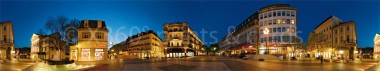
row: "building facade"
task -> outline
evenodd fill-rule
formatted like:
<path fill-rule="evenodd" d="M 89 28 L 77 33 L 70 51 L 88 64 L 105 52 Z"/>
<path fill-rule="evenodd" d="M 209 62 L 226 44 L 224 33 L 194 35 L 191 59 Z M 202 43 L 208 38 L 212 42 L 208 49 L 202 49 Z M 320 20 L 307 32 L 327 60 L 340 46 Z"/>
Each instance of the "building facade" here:
<path fill-rule="evenodd" d="M 54 34 L 47 35 L 33 34 L 33 35 L 31 39 L 31 59 L 36 60 L 60 60 L 65 59 L 65 53 L 66 49 L 65 48 L 67 47 L 65 43 L 59 39 L 61 38 L 60 37 L 59 33 L 52 33 Z"/>
<path fill-rule="evenodd" d="M 71 60 L 82 61 L 107 61 L 108 55 L 108 30 L 104 21 L 100 20 L 82 20 L 79 27 L 78 32 L 78 44 L 75 46 L 70 46 L 70 58 Z"/>
<path fill-rule="evenodd" d="M 258 49 L 265 49 L 260 51 L 261 54 L 269 53 L 270 54 L 288 54 L 285 56 L 290 56 L 295 55 L 291 52 L 300 45 L 300 41 L 298 41 L 298 38 L 296 30 L 297 30 L 297 9 L 290 6 L 291 5 L 285 4 L 274 4 L 276 5 L 272 5 L 265 7 L 261 8 L 259 12 L 259 21 L 260 33 L 259 31 L 260 40 L 259 38 L 260 48 Z"/>
<path fill-rule="evenodd" d="M 218 54 L 220 54 L 230 56 L 239 55 L 243 53 L 250 53 L 255 54 L 259 51 L 257 51 L 258 47 L 258 40 L 259 36 L 258 31 L 259 33 L 258 20 L 258 13 L 256 12 L 242 22 L 236 27 L 229 32 L 219 43 L 220 51 L 219 49 Z"/>
<path fill-rule="evenodd" d="M 164 57 L 164 51 L 162 39 L 160 39 L 156 33 L 151 30 L 147 30 L 149 31 L 142 32 L 127 38 L 127 40 L 122 44 L 127 46 L 123 48 L 125 49 L 122 49 L 121 55 L 132 56 L 132 57 L 145 58 L 157 58 Z"/>
<path fill-rule="evenodd" d="M 183 22 L 175 22 L 177 23 L 164 24 L 164 52 L 166 57 L 177 57 L 192 56 L 196 55 L 201 54 L 201 47 L 204 46 L 203 42 L 202 42 L 189 26 L 187 23 Z"/>
<path fill-rule="evenodd" d="M 373 52 L 374 58 L 379 59 L 380 55 L 379 57 L 380 53 L 380 34 L 376 34 L 374 38 L 374 45 L 373 49 L 374 47 Z"/>
<path fill-rule="evenodd" d="M 296 32 L 297 28 L 297 9 L 292 7 L 287 4 L 275 4 L 268 6 L 262 8 L 246 19 L 238 26 L 227 34 L 222 40 L 219 45 L 222 49 L 218 52 L 223 54 L 223 53 L 235 55 L 238 55 L 242 53 L 248 53 L 253 52 L 257 54 L 277 54 L 283 56 L 293 56 L 296 54 L 292 52 L 301 47 L 301 44 Z M 248 48 L 250 50 L 245 50 Z"/>
<path fill-rule="evenodd" d="M 1 29 L 0 30 L 0 59 L 13 59 L 14 54 L 15 56 L 14 45 L 14 35 L 12 23 L 11 21 L 7 21 L 5 22 L 1 22 L 0 25 Z"/>
<path fill-rule="evenodd" d="M 358 53 L 357 50 L 356 29 L 355 22 L 352 21 L 344 22 L 342 20 L 335 16 L 331 16 L 325 20 L 319 25 L 314 30 L 309 36 L 309 50 L 310 48 L 309 53 L 310 54 L 314 57 L 324 56 L 323 57 L 323 58 L 328 59 L 337 57 L 342 58 L 347 58 L 354 59 L 355 55 Z"/>

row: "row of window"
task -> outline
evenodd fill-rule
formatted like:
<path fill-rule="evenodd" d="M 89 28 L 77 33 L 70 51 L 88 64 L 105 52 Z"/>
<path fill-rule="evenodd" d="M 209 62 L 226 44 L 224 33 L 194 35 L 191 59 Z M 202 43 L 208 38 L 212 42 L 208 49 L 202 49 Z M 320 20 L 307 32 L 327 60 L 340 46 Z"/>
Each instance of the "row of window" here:
<path fill-rule="evenodd" d="M 138 44 L 130 46 L 131 48 L 136 47 L 144 46 L 151 45 L 159 47 L 159 45 L 154 43 L 140 43 L 142 44 Z"/>
<path fill-rule="evenodd" d="M 325 35 L 323 34 L 325 32 L 326 32 L 330 29 L 326 28 L 328 29 L 324 29 L 323 32 L 323 33 L 317 33 L 317 34 L 321 35 Z M 338 30 L 335 30 L 333 31 L 335 36 L 336 35 L 338 34 Z M 344 28 L 340 28 L 340 33 L 344 33 Z M 346 29 L 346 31 L 350 31 L 350 26 L 347 26 Z M 327 35 L 327 38 L 332 38 L 332 35 L 334 34 L 329 34 L 331 35 Z"/>
<path fill-rule="evenodd" d="M 283 16 L 289 16 L 294 17 L 296 13 L 294 12 L 296 11 L 271 11 L 269 12 L 261 13 L 259 16 L 260 19 L 269 18 L 270 17 Z"/>
<path fill-rule="evenodd" d="M 96 38 L 99 39 L 104 39 L 104 33 L 98 32 L 96 33 L 95 34 Z M 82 38 L 90 38 L 91 36 L 90 32 L 83 32 L 82 34 Z"/>
<path fill-rule="evenodd" d="M 269 37 L 264 37 L 259 39 L 261 40 L 258 40 L 262 43 L 267 42 L 294 42 L 298 39 L 297 38 L 296 36 L 271 36 Z"/>
<path fill-rule="evenodd" d="M 260 22 L 259 23 L 260 28 L 262 26 L 272 25 L 281 24 L 295 24 L 295 20 L 293 19 L 275 19 L 271 20 L 267 20 Z"/>
<path fill-rule="evenodd" d="M 342 35 L 340 38 L 340 41 L 341 43 L 346 42 L 348 43 L 352 41 L 350 41 L 350 37 L 351 36 L 347 35 L 345 40 Z M 338 43 L 338 38 L 335 38 L 335 43 Z"/>
<path fill-rule="evenodd" d="M 327 32 L 330 28 L 328 27 L 324 29 L 323 28 L 323 32 Z M 346 26 L 346 31 L 350 31 L 350 26 Z M 343 32 L 343 28 L 340 28 L 340 31 Z M 335 30 L 336 35 L 337 34 L 337 30 Z"/>
<path fill-rule="evenodd" d="M 281 32 L 290 32 L 294 33 L 295 32 L 295 28 L 293 27 L 279 27 L 275 28 L 270 28 L 266 29 L 268 30 L 268 33 L 272 33 Z M 266 31 L 262 29 L 261 29 L 260 32 L 260 34 L 262 34 Z"/>

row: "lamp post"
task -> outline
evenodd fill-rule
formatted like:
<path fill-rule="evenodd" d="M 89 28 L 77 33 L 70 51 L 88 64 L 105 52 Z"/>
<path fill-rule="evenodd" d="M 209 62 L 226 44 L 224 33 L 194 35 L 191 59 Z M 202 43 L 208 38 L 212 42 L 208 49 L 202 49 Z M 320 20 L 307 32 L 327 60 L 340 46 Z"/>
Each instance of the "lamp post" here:
<path fill-rule="evenodd" d="M 266 37 L 265 38 L 265 44 L 267 49 L 268 55 L 270 53 L 269 50 L 269 48 L 267 44 L 267 36 L 269 32 L 269 31 L 266 27 L 263 32 Z"/>

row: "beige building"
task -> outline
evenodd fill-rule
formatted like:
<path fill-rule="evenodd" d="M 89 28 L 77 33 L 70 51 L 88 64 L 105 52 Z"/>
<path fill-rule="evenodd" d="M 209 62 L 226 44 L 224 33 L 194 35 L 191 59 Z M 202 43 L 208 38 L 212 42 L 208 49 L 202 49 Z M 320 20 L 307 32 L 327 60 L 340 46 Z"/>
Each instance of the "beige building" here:
<path fill-rule="evenodd" d="M 310 33 L 309 40 L 309 54 L 311 54 L 313 58 L 314 57 L 323 56 L 323 58 L 328 59 L 336 57 L 342 58 L 340 57 L 354 59 L 355 55 L 358 53 L 357 50 L 357 44 L 356 27 L 355 22 L 352 21 L 344 22 L 340 19 L 335 16 L 331 16 L 325 20 L 318 26 L 314 29 L 314 32 Z"/>
<path fill-rule="evenodd" d="M 60 34 L 58 33 L 52 33 L 54 34 L 47 35 L 33 34 L 33 35 L 31 39 L 31 59 L 36 60 L 60 60 L 65 59 L 65 48 L 67 47 L 65 43 L 64 42 L 60 40 Z"/>
<path fill-rule="evenodd" d="M 164 50 L 166 58 L 167 57 L 179 57 L 190 56 L 194 56 L 200 54 L 201 54 L 201 48 L 204 44 L 203 43 L 198 37 L 191 29 L 187 23 L 183 22 L 175 22 L 177 23 L 164 24 L 164 46 L 165 50 Z"/>
<path fill-rule="evenodd" d="M 374 38 L 374 48 L 373 46 L 374 50 L 374 53 L 373 51 L 374 57 L 374 58 L 379 59 L 380 55 L 379 57 L 380 53 L 380 35 L 378 34 L 376 34 Z"/>
<path fill-rule="evenodd" d="M 11 21 L 7 21 L 5 22 L 1 22 L 0 25 L 0 29 L 1 27 L 0 32 L 0 59 L 12 59 L 15 54 L 13 53 L 15 53 L 14 48 L 14 35 L 12 23 Z"/>
<path fill-rule="evenodd" d="M 147 30 L 149 31 L 142 32 L 127 38 L 126 42 L 125 42 L 122 44 L 127 46 L 125 47 L 123 47 L 121 54 L 122 55 L 126 55 L 127 57 L 132 56 L 130 57 L 147 58 L 157 58 L 164 57 L 164 51 L 162 39 L 160 39 L 156 33 L 151 30 Z"/>
<path fill-rule="evenodd" d="M 79 27 L 78 32 L 78 44 L 75 46 L 70 46 L 70 58 L 71 60 L 82 61 L 101 61 L 103 62 L 107 60 L 108 56 L 108 30 L 104 21 L 100 20 L 82 20 Z"/>

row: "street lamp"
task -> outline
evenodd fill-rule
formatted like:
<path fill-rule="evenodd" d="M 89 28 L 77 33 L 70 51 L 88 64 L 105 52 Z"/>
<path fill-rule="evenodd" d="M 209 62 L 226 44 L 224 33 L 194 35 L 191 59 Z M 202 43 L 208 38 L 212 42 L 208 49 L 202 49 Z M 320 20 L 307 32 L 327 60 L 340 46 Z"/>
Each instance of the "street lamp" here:
<path fill-rule="evenodd" d="M 268 55 L 270 53 L 269 50 L 269 48 L 267 44 L 267 36 L 269 33 L 269 31 L 266 27 L 263 32 L 266 37 L 265 36 L 265 41 L 266 45 L 265 43 L 267 49 Z"/>

